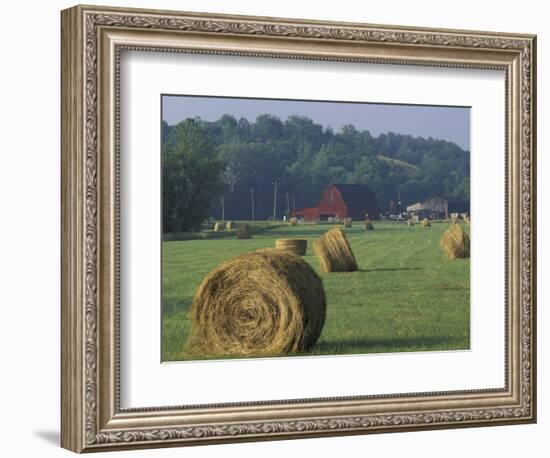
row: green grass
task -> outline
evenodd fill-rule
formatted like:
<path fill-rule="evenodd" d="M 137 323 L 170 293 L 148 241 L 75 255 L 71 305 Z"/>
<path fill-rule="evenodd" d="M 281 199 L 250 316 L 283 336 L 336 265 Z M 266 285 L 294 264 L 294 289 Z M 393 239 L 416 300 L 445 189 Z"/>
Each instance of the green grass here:
<path fill-rule="evenodd" d="M 470 260 L 446 260 L 439 246 L 439 239 L 448 223 L 434 223 L 430 229 L 419 225 L 408 227 L 403 223 L 374 221 L 375 231 L 365 232 L 359 222 L 346 232 L 360 268 L 359 272 L 320 274 L 319 263 L 313 252 L 312 242 L 330 228 L 326 225 L 283 226 L 266 230 L 247 240 L 238 240 L 234 237 L 206 240 L 163 242 L 163 325 L 162 361 L 185 360 L 182 350 L 190 329 L 190 308 L 195 290 L 207 273 L 224 260 L 242 253 L 274 245 L 275 238 L 298 237 L 308 239 L 308 252 L 304 258 L 322 277 L 327 298 L 327 319 L 319 341 L 310 354 L 320 355 L 468 349 L 470 338 Z"/>

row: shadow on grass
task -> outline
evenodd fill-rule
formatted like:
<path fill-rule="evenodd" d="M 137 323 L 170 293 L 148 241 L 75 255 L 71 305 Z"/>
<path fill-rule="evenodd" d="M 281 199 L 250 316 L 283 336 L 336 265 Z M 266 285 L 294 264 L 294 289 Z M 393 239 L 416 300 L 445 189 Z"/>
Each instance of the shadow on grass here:
<path fill-rule="evenodd" d="M 436 293 L 443 293 L 448 292 L 450 293 L 455 292 L 459 292 L 470 293 L 470 286 L 458 286 L 440 285 L 438 286 L 429 286 L 421 288 L 416 287 L 414 291 L 417 293 L 422 292 L 427 292 L 425 291 Z"/>
<path fill-rule="evenodd" d="M 318 237 L 322 236 L 322 235 L 331 228 L 323 229 L 300 229 L 294 230 L 291 228 L 284 230 L 280 228 L 266 230 L 262 234 L 258 234 L 258 238 L 264 235 L 270 238 L 274 237 L 289 238 L 297 238 Z"/>
<path fill-rule="evenodd" d="M 446 291 L 470 291 L 470 287 L 468 286 L 458 286 L 450 285 L 442 284 L 444 285 L 440 285 L 438 289 Z"/>
<path fill-rule="evenodd" d="M 388 272 L 407 271 L 417 271 L 424 270 L 423 268 L 415 267 L 399 267 L 393 268 L 387 267 L 389 268 L 383 268 L 363 269 L 359 269 L 360 272 Z"/>
<path fill-rule="evenodd" d="M 170 301 L 162 300 L 162 314 L 170 314 L 175 313 L 179 311 L 184 311 L 189 310 L 192 304 L 193 300 L 193 296 L 189 296 L 180 299 L 176 301 Z"/>
<path fill-rule="evenodd" d="M 386 338 L 367 338 L 363 339 L 359 338 L 334 340 L 327 342 L 319 342 L 313 352 L 340 352 L 347 350 L 351 353 L 358 353 L 354 348 L 360 348 L 362 353 L 402 351 L 412 351 L 429 350 L 433 348 L 449 348 L 449 345 L 454 344 L 456 349 L 465 349 L 465 347 L 458 345 L 461 339 L 450 336 L 433 336 L 431 337 L 420 336 L 416 337 Z"/>

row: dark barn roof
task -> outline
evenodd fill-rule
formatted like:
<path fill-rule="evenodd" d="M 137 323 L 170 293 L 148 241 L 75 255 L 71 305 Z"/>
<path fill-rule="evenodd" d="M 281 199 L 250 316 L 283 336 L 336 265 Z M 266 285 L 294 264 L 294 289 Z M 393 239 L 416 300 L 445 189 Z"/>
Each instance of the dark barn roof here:
<path fill-rule="evenodd" d="M 368 185 L 360 184 L 333 184 L 340 192 L 345 202 L 348 207 L 362 207 L 366 203 L 372 203 L 377 204 L 377 200 L 374 194 Z"/>
<path fill-rule="evenodd" d="M 378 212 L 378 202 L 376 197 L 368 185 L 360 184 L 333 184 L 333 186 L 339 190 L 346 205 L 349 213 L 352 218 L 364 218 L 364 213 L 369 210 Z"/>

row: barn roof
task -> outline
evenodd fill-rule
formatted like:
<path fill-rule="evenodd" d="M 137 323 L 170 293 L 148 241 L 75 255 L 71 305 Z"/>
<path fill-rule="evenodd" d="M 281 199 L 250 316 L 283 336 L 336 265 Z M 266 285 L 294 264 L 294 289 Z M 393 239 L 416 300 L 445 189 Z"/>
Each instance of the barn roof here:
<path fill-rule="evenodd" d="M 418 211 L 428 209 L 432 209 L 432 205 L 437 201 L 441 201 L 446 203 L 446 204 L 461 208 L 469 208 L 469 201 L 458 197 L 452 196 L 436 196 L 429 198 L 406 207 L 408 211 Z"/>
<path fill-rule="evenodd" d="M 377 198 L 368 185 L 360 184 L 333 184 L 333 186 L 339 190 L 344 200 L 345 204 L 349 207 L 364 207 L 364 205 L 368 203 L 377 205 Z"/>
<path fill-rule="evenodd" d="M 406 207 L 406 210 L 410 212 L 413 211 L 417 211 L 425 209 L 425 204 L 421 202 L 419 202 L 412 205 Z"/>

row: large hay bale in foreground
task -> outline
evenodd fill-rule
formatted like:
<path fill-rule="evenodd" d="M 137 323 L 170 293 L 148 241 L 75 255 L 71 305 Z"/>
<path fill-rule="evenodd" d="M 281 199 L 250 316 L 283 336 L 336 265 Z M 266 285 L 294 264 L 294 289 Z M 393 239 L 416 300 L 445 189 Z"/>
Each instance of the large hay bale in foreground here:
<path fill-rule="evenodd" d="M 352 226 L 352 218 L 348 217 L 347 216 L 344 220 L 344 227 L 347 228 L 351 228 Z"/>
<path fill-rule="evenodd" d="M 258 252 L 244 254 L 222 263 L 206 276 L 197 290 L 192 306 L 192 329 L 185 350 L 188 354 L 200 356 L 270 356 L 309 351 L 318 340 L 325 321 L 326 303 L 322 280 L 308 263 L 292 253 L 270 249 L 265 249 Z"/>
<path fill-rule="evenodd" d="M 236 222 L 232 221 L 230 221 L 226 223 L 226 230 L 231 231 L 237 229 L 238 226 Z"/>
<path fill-rule="evenodd" d="M 252 237 L 252 232 L 249 226 L 245 224 L 242 224 L 237 227 L 236 236 L 237 234 L 237 239 L 251 239 Z"/>
<path fill-rule="evenodd" d="M 470 239 L 468 235 L 459 224 L 451 224 L 447 230 L 443 234 L 440 240 L 440 244 L 447 257 L 450 259 L 463 258 L 470 258 Z"/>
<path fill-rule="evenodd" d="M 314 242 L 314 248 L 315 252 L 320 259 L 321 269 L 325 272 L 341 272 L 358 271 L 358 266 L 350 245 L 343 230 L 339 227 L 335 227 L 327 232 L 320 238 Z"/>
<path fill-rule="evenodd" d="M 276 239 L 275 246 L 276 249 L 286 251 L 302 256 L 306 254 L 307 248 L 307 240 L 303 239 L 295 239 L 287 238 L 285 239 Z"/>
<path fill-rule="evenodd" d="M 214 231 L 217 232 L 221 232 L 223 231 L 225 226 L 223 222 L 216 222 L 214 226 Z"/>
<path fill-rule="evenodd" d="M 424 227 L 431 227 L 431 223 L 428 218 L 424 218 L 421 223 L 421 226 Z"/>
<path fill-rule="evenodd" d="M 369 219 L 366 219 L 364 223 L 364 227 L 366 231 L 369 231 L 374 230 L 374 227 L 372 223 Z"/>

